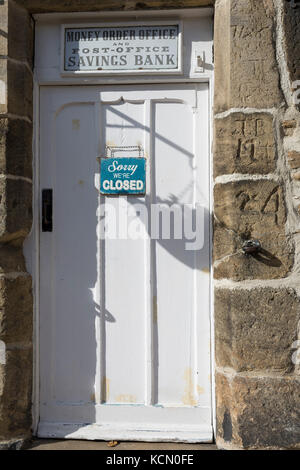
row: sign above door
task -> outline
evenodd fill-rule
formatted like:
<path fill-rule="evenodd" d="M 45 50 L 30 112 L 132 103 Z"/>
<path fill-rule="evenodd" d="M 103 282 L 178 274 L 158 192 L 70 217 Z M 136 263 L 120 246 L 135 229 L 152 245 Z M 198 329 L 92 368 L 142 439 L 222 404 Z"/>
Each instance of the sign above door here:
<path fill-rule="evenodd" d="M 128 23 L 119 26 L 110 24 L 100 25 L 62 25 L 63 52 L 62 63 L 62 74 L 66 75 L 83 74 L 139 74 L 182 73 L 182 37 L 181 22 L 173 21 L 169 23 L 150 22 L 139 25 Z"/>

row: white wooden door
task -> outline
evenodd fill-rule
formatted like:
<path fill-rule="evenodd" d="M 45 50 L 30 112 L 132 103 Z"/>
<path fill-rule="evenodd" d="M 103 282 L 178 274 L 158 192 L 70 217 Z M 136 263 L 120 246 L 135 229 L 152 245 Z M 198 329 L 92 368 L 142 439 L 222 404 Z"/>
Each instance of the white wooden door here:
<path fill-rule="evenodd" d="M 207 84 L 62 87 L 42 87 L 40 105 L 40 193 L 45 189 L 53 189 L 53 231 L 40 233 L 40 411 L 39 436 L 96 439 L 208 442 L 212 440 L 211 374 L 210 365 L 210 281 L 209 154 L 209 96 Z M 99 156 L 104 154 L 105 146 L 142 146 L 147 160 L 147 192 L 145 197 L 105 197 L 99 194 Z M 147 236 L 151 225 L 151 207 L 157 203 L 170 207 L 173 203 L 186 211 L 183 222 L 199 203 L 203 210 L 197 226 L 198 238 L 204 237 L 204 243 L 196 249 L 187 249 L 187 236 L 180 239 Z M 130 237 L 120 230 L 121 214 L 127 209 Z M 115 210 L 119 232 L 112 238 L 114 221 L 106 217 Z M 169 225 L 174 226 L 176 220 L 171 217 Z M 139 236 L 141 225 L 145 233 Z M 104 232 L 105 220 L 109 221 Z"/>

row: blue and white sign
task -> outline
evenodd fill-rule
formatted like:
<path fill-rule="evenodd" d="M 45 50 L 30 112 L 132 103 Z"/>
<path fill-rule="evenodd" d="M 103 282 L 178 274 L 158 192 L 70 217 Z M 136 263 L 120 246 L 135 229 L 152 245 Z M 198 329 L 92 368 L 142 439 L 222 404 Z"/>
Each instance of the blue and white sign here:
<path fill-rule="evenodd" d="M 143 195 L 146 191 L 146 159 L 141 157 L 137 158 L 129 157 L 121 157 L 119 158 L 109 158 L 101 159 L 100 178 L 100 190 L 101 194 L 110 195 Z"/>

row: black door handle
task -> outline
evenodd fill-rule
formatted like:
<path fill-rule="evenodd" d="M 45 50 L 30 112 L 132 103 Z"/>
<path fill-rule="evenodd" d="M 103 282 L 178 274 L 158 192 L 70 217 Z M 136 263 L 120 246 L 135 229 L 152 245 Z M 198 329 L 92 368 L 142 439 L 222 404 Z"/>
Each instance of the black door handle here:
<path fill-rule="evenodd" d="M 52 232 L 53 230 L 53 190 L 51 189 L 43 189 L 42 192 L 42 231 L 45 232 Z"/>

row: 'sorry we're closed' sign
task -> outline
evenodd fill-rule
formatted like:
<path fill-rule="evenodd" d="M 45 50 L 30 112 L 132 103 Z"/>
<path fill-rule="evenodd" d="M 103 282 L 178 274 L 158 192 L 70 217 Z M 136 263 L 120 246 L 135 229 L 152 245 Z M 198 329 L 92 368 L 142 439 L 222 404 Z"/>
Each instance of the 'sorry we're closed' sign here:
<path fill-rule="evenodd" d="M 146 158 L 137 157 L 123 157 L 121 158 L 106 158 L 101 160 L 100 167 L 100 190 L 101 194 L 110 195 L 144 195 L 146 191 Z"/>

